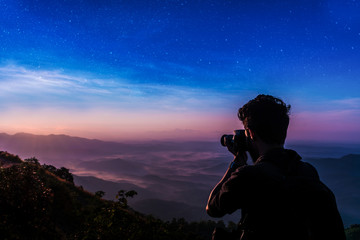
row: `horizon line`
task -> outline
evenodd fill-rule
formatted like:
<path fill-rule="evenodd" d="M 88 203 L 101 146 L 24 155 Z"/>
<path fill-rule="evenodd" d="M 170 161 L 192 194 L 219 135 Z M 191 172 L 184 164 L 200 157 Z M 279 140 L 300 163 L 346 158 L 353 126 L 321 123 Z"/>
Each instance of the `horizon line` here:
<path fill-rule="evenodd" d="M 73 138 L 79 138 L 89 140 L 95 140 L 104 142 L 127 143 L 162 142 L 176 143 L 181 142 L 207 142 L 211 143 L 220 142 L 220 135 L 219 139 L 213 139 L 209 138 L 199 139 L 191 138 L 187 139 L 181 138 L 182 139 L 170 138 L 145 138 L 141 140 L 139 139 L 123 139 L 119 138 L 117 140 L 113 138 L 109 139 L 98 137 L 89 137 L 77 135 L 72 135 L 64 133 L 50 133 L 46 134 L 46 133 L 41 134 L 21 131 L 13 133 L 10 133 L 2 131 L 1 130 L 0 135 L 3 134 L 11 136 L 21 135 L 21 134 L 25 135 L 29 135 L 37 137 L 59 136 L 63 136 Z M 343 144 L 360 145 L 360 142 L 354 141 L 347 141 L 321 140 L 315 139 L 311 140 L 307 139 L 300 139 L 290 138 L 286 140 L 284 146 L 291 144 L 301 145 L 307 145 L 316 143 L 317 144 L 323 144 L 327 145 L 332 144 Z"/>

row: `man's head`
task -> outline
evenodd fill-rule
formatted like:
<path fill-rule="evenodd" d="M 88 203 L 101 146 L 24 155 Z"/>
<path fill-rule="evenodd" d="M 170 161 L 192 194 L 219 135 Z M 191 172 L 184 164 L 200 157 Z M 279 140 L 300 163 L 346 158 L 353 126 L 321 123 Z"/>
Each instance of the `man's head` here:
<path fill-rule="evenodd" d="M 257 135 L 264 142 L 268 144 L 278 144 L 283 145 L 285 141 L 287 130 L 289 123 L 289 113 L 291 106 L 285 104 L 282 100 L 269 95 L 265 95 L 261 94 L 254 99 L 245 104 L 243 107 L 239 109 L 238 114 L 239 119 L 242 121 L 245 129 L 249 129 Z"/>

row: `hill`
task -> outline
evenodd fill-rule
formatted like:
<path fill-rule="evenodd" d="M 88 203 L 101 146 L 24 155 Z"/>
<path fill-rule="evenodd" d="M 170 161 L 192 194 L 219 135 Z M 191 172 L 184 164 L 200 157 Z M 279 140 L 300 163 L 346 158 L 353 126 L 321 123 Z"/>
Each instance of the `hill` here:
<path fill-rule="evenodd" d="M 165 222 L 150 216 L 145 215 L 135 211 L 128 206 L 127 199 L 135 195 L 135 191 L 118 190 L 117 201 L 110 201 L 101 199 L 102 193 L 92 194 L 74 185 L 69 176 L 63 178 L 59 171 L 63 172 L 64 168 L 58 169 L 49 165 L 40 165 L 36 158 L 27 159 L 23 161 L 18 157 L 6 152 L 0 152 L 0 213 L 0 231 L 2 239 L 125 239 L 209 239 L 213 227 L 224 224 L 211 221 L 191 224 L 182 219 Z"/>

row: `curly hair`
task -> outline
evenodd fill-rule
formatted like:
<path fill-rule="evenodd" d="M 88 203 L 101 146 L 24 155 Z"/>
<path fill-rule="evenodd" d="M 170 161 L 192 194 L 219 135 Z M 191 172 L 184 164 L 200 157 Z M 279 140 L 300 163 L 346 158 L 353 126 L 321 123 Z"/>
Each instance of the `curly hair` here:
<path fill-rule="evenodd" d="M 286 136 L 289 123 L 289 114 L 291 106 L 284 103 L 281 99 L 269 95 L 259 94 L 255 99 L 251 100 L 238 110 L 238 117 L 243 123 L 245 129 L 250 129 L 256 133 L 264 142 L 269 143 L 284 144 Z"/>

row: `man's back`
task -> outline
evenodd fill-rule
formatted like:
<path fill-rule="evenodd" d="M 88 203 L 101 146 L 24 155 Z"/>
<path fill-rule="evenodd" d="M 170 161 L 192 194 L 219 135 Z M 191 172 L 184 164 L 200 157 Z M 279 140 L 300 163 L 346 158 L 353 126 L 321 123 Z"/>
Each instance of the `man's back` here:
<path fill-rule="evenodd" d="M 327 216 L 319 216 L 319 209 L 324 214 L 329 214 L 320 209 L 324 207 L 320 201 L 331 202 L 335 200 L 330 190 L 320 182 L 317 172 L 310 164 L 300 161 L 301 157 L 295 152 L 291 150 L 279 149 L 274 149 L 258 159 L 254 165 L 249 165 L 238 168 L 224 184 L 219 193 L 218 201 L 214 201 L 214 204 L 218 204 L 217 208 L 221 209 L 225 213 L 230 213 L 237 209 L 242 209 L 243 221 L 243 228 L 248 236 L 258 239 L 311 239 L 310 236 L 315 237 L 318 232 L 316 228 L 324 230 L 325 227 L 330 233 L 333 229 L 328 229 L 325 220 Z M 344 229 L 340 217 L 334 216 L 337 218 L 335 227 Z M 333 206 L 324 208 L 328 210 L 332 209 L 334 215 L 338 214 L 335 201 Z M 336 237 L 331 239 L 344 239 Z M 321 196 L 323 196 L 321 200 L 317 199 Z"/>

